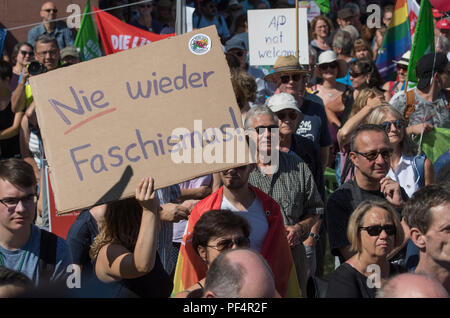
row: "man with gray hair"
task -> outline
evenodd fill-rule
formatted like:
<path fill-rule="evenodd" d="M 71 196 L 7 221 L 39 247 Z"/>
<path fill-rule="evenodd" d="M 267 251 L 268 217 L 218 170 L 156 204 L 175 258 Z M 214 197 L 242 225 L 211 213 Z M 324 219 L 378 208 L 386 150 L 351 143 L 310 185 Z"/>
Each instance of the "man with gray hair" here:
<path fill-rule="evenodd" d="M 404 273 L 393 277 L 388 280 L 377 293 L 376 297 L 379 298 L 450 298 L 447 292 L 443 287 L 436 279 L 427 275 L 423 274 Z"/>
<path fill-rule="evenodd" d="M 298 157 L 278 150 L 278 117 L 266 106 L 260 105 L 254 107 L 247 113 L 244 124 L 245 130 L 249 135 L 251 148 L 255 148 L 256 168 L 250 173 L 249 180 L 251 184 L 272 197 L 280 206 L 284 221 L 287 238 L 295 264 L 298 279 L 303 295 L 306 295 L 306 286 L 308 267 L 305 248 L 303 243 L 310 235 L 311 229 L 323 213 L 323 203 L 310 170 L 304 161 Z"/>
<path fill-rule="evenodd" d="M 249 249 L 233 249 L 221 253 L 213 262 L 207 273 L 205 282 L 204 293 L 204 298 L 272 298 L 276 297 L 275 283 L 271 269 L 264 258 L 256 251 Z"/>
<path fill-rule="evenodd" d="M 352 57 L 353 43 L 352 38 L 349 32 L 339 29 L 341 30 L 336 31 L 333 37 L 332 44 L 333 51 L 338 55 L 338 59 L 343 59 L 349 64 L 354 58 Z M 346 85 L 352 86 L 349 73 L 350 67 L 345 77 L 339 78 L 336 81 Z"/>

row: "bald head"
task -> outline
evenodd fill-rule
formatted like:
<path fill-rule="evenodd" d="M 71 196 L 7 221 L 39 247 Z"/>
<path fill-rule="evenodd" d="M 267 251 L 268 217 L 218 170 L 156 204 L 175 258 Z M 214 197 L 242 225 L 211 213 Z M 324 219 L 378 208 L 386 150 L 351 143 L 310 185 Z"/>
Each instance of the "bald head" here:
<path fill-rule="evenodd" d="M 255 251 L 248 249 L 233 249 L 220 254 L 214 261 L 208 271 L 205 283 L 205 297 L 234 298 L 274 298 L 276 293 L 274 280 L 271 269 L 263 257 Z"/>
<path fill-rule="evenodd" d="M 40 15 L 43 21 L 44 22 L 48 22 L 55 19 L 57 15 L 57 10 L 56 5 L 52 2 L 45 2 L 41 7 Z"/>
<path fill-rule="evenodd" d="M 390 279 L 380 290 L 377 295 L 377 298 L 449 298 L 448 294 L 442 285 L 434 278 L 421 274 L 404 273 L 396 276 Z"/>

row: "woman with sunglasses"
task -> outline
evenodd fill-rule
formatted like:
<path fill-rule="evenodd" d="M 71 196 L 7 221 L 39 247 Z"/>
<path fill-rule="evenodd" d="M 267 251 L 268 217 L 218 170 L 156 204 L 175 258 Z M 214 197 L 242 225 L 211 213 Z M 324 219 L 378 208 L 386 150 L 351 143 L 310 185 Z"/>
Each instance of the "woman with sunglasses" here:
<path fill-rule="evenodd" d="M 350 101 L 347 97 L 352 94 L 352 88 L 336 81 L 337 78 L 345 77 L 348 69 L 347 63 L 342 59 L 338 59 L 337 55 L 333 50 L 328 50 L 319 55 L 319 59 L 314 74 L 318 78 L 322 78 L 322 83 L 315 86 L 315 90 L 319 91 L 317 94 L 323 101 L 328 121 L 328 128 L 332 139 L 333 145 L 329 161 L 329 166 L 334 168 L 335 155 L 338 149 L 337 136 L 337 131 L 341 126 L 342 122 L 341 119 L 345 109 L 351 107 Z"/>
<path fill-rule="evenodd" d="M 386 101 L 389 101 L 397 92 L 405 90 L 407 71 L 409 65 L 410 51 L 408 51 L 402 55 L 401 59 L 397 61 L 393 61 L 396 65 L 397 77 L 395 81 L 389 81 L 384 84 L 382 88 L 386 91 L 385 95 Z"/>
<path fill-rule="evenodd" d="M 10 83 L 10 87 L 11 91 L 14 91 L 23 75 L 23 72 L 32 61 L 34 61 L 34 50 L 32 45 L 26 42 L 22 42 L 17 44 L 16 44 L 13 50 L 12 55 L 12 59 L 13 69 L 12 67 L 13 74 Z M 26 76 L 28 76 L 28 72 L 26 72 Z"/>
<path fill-rule="evenodd" d="M 251 246 L 249 238 L 251 229 L 247 220 L 238 214 L 229 210 L 211 210 L 202 215 L 195 225 L 194 228 L 192 242 L 193 249 L 195 252 L 207 266 L 208 268 L 217 256 L 224 251 L 235 248 Z M 187 289 L 174 296 L 174 298 L 196 298 L 202 296 L 205 279 L 204 278 Z"/>
<path fill-rule="evenodd" d="M 388 259 L 388 254 L 403 243 L 404 233 L 397 214 L 391 205 L 385 201 L 363 201 L 355 210 L 350 217 L 347 229 L 347 236 L 351 245 L 351 250 L 356 253 L 334 271 L 329 280 L 326 298 L 375 298 L 376 293 L 387 278 L 402 271 L 399 267 L 390 263 Z"/>
<path fill-rule="evenodd" d="M 407 132 L 404 118 L 397 110 L 388 104 L 384 104 L 373 109 L 367 119 L 367 123 L 380 125 L 384 128 L 389 138 L 390 143 L 393 148 L 393 152 L 390 158 L 390 163 L 391 167 L 387 176 L 396 181 L 403 187 L 409 197 L 422 186 L 434 183 L 435 175 L 433 165 L 430 160 L 423 155 L 418 154 L 418 145 L 412 141 Z"/>

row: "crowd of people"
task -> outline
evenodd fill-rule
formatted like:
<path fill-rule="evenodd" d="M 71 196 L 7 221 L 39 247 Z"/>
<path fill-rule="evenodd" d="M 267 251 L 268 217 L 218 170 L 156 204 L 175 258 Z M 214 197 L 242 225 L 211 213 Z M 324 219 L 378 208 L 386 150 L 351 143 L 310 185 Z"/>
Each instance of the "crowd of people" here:
<path fill-rule="evenodd" d="M 296 56 L 279 56 L 272 67 L 249 66 L 249 51 L 247 10 L 296 7 L 293 0 L 187 0 L 186 5 L 195 7 L 192 24 L 194 29 L 216 25 L 230 70 L 232 84 L 248 140 L 256 146 L 256 163 L 229 169 L 156 190 L 152 176 L 144 176 L 136 186 L 135 197 L 90 207 L 81 212 L 64 239 L 49 232 L 49 170 L 29 81 L 31 76 L 82 62 L 80 50 L 73 46 L 75 32 L 56 20 L 58 10 L 53 2 L 44 2 L 39 13 L 43 23 L 30 29 L 26 41 L 17 43 L 10 57 L 4 53 L 0 68 L 0 297 L 157 297 L 161 298 L 308 297 L 351 298 L 450 297 L 450 151 L 448 147 L 436 161 L 426 156 L 417 140 L 439 128 L 450 129 L 450 18 L 434 8 L 436 51 L 422 56 L 416 65 L 417 87 L 406 91 L 406 73 L 410 57 L 409 50 L 398 60 L 390 81 L 381 77 L 375 63 L 385 34 L 394 13 L 394 1 L 358 1 L 336 0 L 338 10 L 316 16 L 309 22 L 309 65 L 302 65 Z M 99 6 L 128 24 L 159 34 L 175 32 L 176 0 L 152 0 L 132 6 L 132 0 L 100 0 Z M 377 28 L 368 26 L 366 8 L 371 2 L 381 6 L 382 24 Z M 325 171 L 334 172 L 337 187 L 330 190 L 325 181 Z M 325 274 L 326 255 L 333 257 L 333 272 Z M 80 283 L 74 289 L 69 282 L 79 276 Z M 280 160 L 275 164 L 269 160 L 274 153 Z"/>

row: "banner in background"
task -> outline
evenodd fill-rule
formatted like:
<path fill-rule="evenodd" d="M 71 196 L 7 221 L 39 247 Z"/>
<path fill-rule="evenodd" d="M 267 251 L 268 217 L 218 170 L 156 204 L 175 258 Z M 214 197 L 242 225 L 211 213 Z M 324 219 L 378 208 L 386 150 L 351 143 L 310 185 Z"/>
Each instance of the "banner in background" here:
<path fill-rule="evenodd" d="M 95 7 L 94 8 L 96 21 L 100 36 L 106 55 L 145 45 L 157 41 L 170 37 L 175 36 L 175 34 L 168 34 L 162 35 L 153 33 L 130 25 L 120 20 L 107 12 L 101 11 Z"/>

